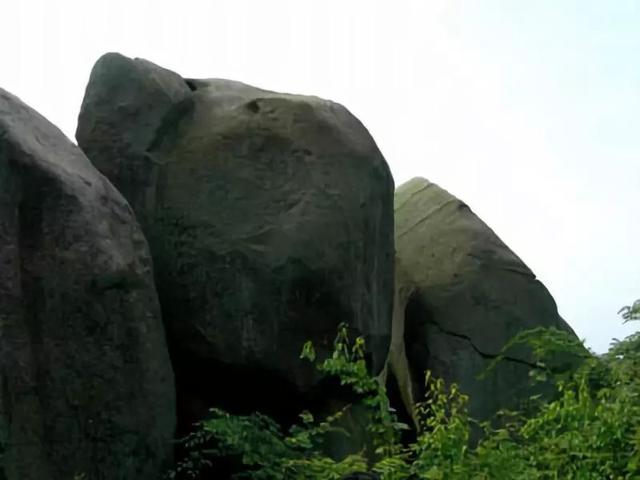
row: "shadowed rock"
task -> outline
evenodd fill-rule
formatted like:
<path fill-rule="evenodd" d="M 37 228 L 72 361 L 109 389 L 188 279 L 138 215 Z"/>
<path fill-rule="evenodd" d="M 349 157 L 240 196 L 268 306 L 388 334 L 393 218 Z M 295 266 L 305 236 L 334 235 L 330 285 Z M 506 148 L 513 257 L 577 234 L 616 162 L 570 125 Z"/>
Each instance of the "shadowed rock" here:
<path fill-rule="evenodd" d="M 0 89 L 0 454 L 0 477 L 10 480 L 134 479 L 157 480 L 171 461 L 175 418 L 174 385 L 147 244 L 127 202 L 58 129 L 11 94 Z"/>

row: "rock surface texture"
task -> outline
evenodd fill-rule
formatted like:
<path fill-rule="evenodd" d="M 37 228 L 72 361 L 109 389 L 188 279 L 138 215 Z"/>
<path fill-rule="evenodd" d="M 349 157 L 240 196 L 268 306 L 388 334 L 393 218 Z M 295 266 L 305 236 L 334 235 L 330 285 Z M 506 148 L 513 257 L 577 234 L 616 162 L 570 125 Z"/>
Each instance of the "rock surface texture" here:
<path fill-rule="evenodd" d="M 78 478 L 97 480 L 157 480 L 171 463 L 175 415 L 174 385 L 147 244 L 127 202 L 58 129 L 11 94 L 0 89 L 0 454 L 3 458 L 0 476 L 8 480 L 71 480 Z"/>
<path fill-rule="evenodd" d="M 422 398 L 425 369 L 470 395 L 470 416 L 483 421 L 532 394 L 528 376 L 534 365 L 528 349 L 514 348 L 484 381 L 478 377 L 512 337 L 524 330 L 542 326 L 573 332 L 559 315 L 553 298 L 524 263 L 462 201 L 425 179 L 415 178 L 395 190 L 387 163 L 364 126 L 343 106 L 315 97 L 275 93 L 230 80 L 191 80 L 144 60 L 111 53 L 100 58 L 92 71 L 79 117 L 76 148 L 58 129 L 18 99 L 0 88 L 0 480 L 158 480 L 172 466 L 174 434 L 184 434 L 214 406 L 236 414 L 264 412 L 286 426 L 304 409 L 326 415 L 359 400 L 319 374 L 313 365 L 299 358 L 304 343 L 311 339 L 320 360 L 331 352 L 339 323 L 348 323 L 351 338 L 361 334 L 366 340 L 370 370 L 384 379 L 403 422 L 411 423 L 414 403 Z M 338 458 L 367 446 L 367 414 L 362 406 L 347 409 L 341 424 L 353 436 L 327 439 L 324 452 Z M 236 458 L 224 459 L 213 475 L 237 471 Z M 344 479 L 375 479 L 377 475 L 361 472 Z"/>
<path fill-rule="evenodd" d="M 394 312 L 394 332 L 390 354 L 390 369 L 398 381 L 404 403 L 421 397 L 424 370 L 430 369 L 434 375 L 459 384 L 463 392 L 470 395 L 470 414 L 477 419 L 488 419 L 501 408 L 513 406 L 515 401 L 530 393 L 529 382 L 531 359 L 525 350 L 514 350 L 485 381 L 476 378 L 498 354 L 506 343 L 520 331 L 541 326 L 572 331 L 559 315 L 552 296 L 529 269 L 466 204 L 435 184 L 421 178 L 416 178 L 398 187 L 395 195 L 396 263 L 396 302 Z"/>
<path fill-rule="evenodd" d="M 319 387 L 319 378 L 312 366 L 298 359 L 304 341 L 312 339 L 322 354 L 331 350 L 338 323 L 347 322 L 356 334 L 363 334 L 371 350 L 371 369 L 381 371 L 389 345 L 393 287 L 393 181 L 385 161 L 365 127 L 342 106 L 319 98 L 275 93 L 227 80 L 188 80 L 146 61 L 108 53 L 95 64 L 85 95 L 76 136 L 80 147 L 131 203 L 150 242 L 165 324 L 168 330 L 181 404 L 202 412 L 211 402 L 237 410 L 262 408 L 271 414 L 282 408 L 295 415 L 298 406 L 291 406 L 297 395 Z"/>

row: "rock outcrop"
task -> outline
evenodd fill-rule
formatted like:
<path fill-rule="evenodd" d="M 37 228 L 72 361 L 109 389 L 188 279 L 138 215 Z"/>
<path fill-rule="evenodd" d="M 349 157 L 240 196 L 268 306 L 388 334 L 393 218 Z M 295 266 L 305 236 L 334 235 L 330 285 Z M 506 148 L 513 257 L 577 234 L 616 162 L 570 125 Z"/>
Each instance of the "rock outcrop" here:
<path fill-rule="evenodd" d="M 529 375 L 533 361 L 527 348 L 516 348 L 482 381 L 478 377 L 512 337 L 524 330 L 540 326 L 572 331 L 559 315 L 553 298 L 530 270 L 466 204 L 426 179 L 412 179 L 394 192 L 390 169 L 365 127 L 342 106 L 320 98 L 271 92 L 233 81 L 187 79 L 147 61 L 109 53 L 96 62 L 85 94 L 76 136 L 84 153 L 43 117 L 0 88 L 0 480 L 157 480 L 172 463 L 174 432 L 185 433 L 214 406 L 240 415 L 260 411 L 287 425 L 305 408 L 320 414 L 333 412 L 360 399 L 323 378 L 312 365 L 299 359 L 303 344 L 311 339 L 320 358 L 330 354 L 338 325 L 347 322 L 351 336 L 364 335 L 371 372 L 386 378 L 402 421 L 410 423 L 414 403 L 422 398 L 425 369 L 470 395 L 470 416 L 483 421 L 531 394 Z M 341 424 L 352 436 L 329 437 L 322 449 L 336 458 L 369 446 L 366 409 L 357 405 L 347 409 Z M 237 468 L 233 458 L 224 460 L 214 475 Z M 375 479 L 377 475 L 361 472 L 344 478 Z"/>
<path fill-rule="evenodd" d="M 573 332 L 559 315 L 553 298 L 530 270 L 466 204 L 435 184 L 419 177 L 399 186 L 395 195 L 396 275 L 396 300 L 394 312 L 394 332 L 390 354 L 390 369 L 397 381 L 405 404 L 421 397 L 425 370 L 430 369 L 434 375 L 459 384 L 463 392 L 470 395 L 470 414 L 477 419 L 488 419 L 501 408 L 513 407 L 518 400 L 530 395 L 529 374 L 533 361 L 526 349 L 514 349 L 485 380 L 477 378 L 511 338 L 521 331 L 537 327 L 552 327 Z"/>
<path fill-rule="evenodd" d="M 0 89 L 0 454 L 0 477 L 9 480 L 71 480 L 77 478 L 96 480 L 157 480 L 171 464 L 175 423 L 174 383 L 147 244 L 127 202 L 58 129 L 11 94 Z"/>
<path fill-rule="evenodd" d="M 146 61 L 108 53 L 95 64 L 85 95 L 76 136 L 80 147 L 131 203 L 149 240 L 156 271 L 156 279 L 176 373 L 180 408 L 203 413 L 213 404 L 237 411 L 259 409 L 266 413 L 296 415 L 303 404 L 295 400 L 321 386 L 316 370 L 298 358 L 304 341 L 313 340 L 321 355 L 331 350 L 338 323 L 347 322 L 356 334 L 364 335 L 371 352 L 370 362 L 373 372 L 382 370 L 389 345 L 393 287 L 393 181 L 386 162 L 365 127 L 342 106 L 319 98 L 275 93 L 228 80 L 188 80 Z"/>

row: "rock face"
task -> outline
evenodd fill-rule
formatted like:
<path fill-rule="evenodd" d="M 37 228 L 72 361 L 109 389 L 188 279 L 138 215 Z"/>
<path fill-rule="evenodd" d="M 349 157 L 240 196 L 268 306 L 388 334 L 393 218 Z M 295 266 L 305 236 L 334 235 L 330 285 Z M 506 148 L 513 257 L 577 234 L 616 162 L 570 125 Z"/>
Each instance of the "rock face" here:
<path fill-rule="evenodd" d="M 11 94 L 0 89 L 0 454 L 0 477 L 9 480 L 133 479 L 157 480 L 171 461 L 175 417 L 174 382 L 152 276 L 152 266 L 147 244 L 127 202 L 58 129 Z"/>
<path fill-rule="evenodd" d="M 421 396 L 424 370 L 430 369 L 434 375 L 459 384 L 463 392 L 470 394 L 470 414 L 477 419 L 488 419 L 499 409 L 515 405 L 515 401 L 530 392 L 528 382 L 531 360 L 525 350 L 515 350 L 485 381 L 476 378 L 509 340 L 520 331 L 541 326 L 572 331 L 559 315 L 553 298 L 528 268 L 467 205 L 438 186 L 424 179 L 416 178 L 400 186 L 395 193 L 396 263 L 396 303 L 394 311 L 394 334 L 390 354 L 390 369 L 398 382 L 405 403 Z"/>
<path fill-rule="evenodd" d="M 363 334 L 371 351 L 371 369 L 379 372 L 385 361 L 389 344 L 393 286 L 393 181 L 386 163 L 364 126 L 342 106 L 318 98 L 275 93 L 228 80 L 187 80 L 146 61 L 108 53 L 95 64 L 85 95 L 76 137 L 84 152 L 130 201 L 150 242 L 165 324 L 168 330 L 181 405 L 203 412 L 212 400 L 235 411 L 260 407 L 270 413 L 279 408 L 295 413 L 291 403 L 302 392 L 311 392 L 320 385 L 315 369 L 298 358 L 304 341 L 312 339 L 322 354 L 331 349 L 338 323 L 345 321 L 354 329 L 353 334 Z"/>

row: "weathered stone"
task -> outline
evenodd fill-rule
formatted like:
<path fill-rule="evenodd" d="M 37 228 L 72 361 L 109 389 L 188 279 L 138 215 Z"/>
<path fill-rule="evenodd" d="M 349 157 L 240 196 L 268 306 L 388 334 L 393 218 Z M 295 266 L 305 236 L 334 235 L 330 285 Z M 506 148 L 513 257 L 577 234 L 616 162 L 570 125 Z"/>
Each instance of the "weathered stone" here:
<path fill-rule="evenodd" d="M 363 334 L 371 349 L 371 369 L 381 370 L 388 350 L 393 283 L 393 181 L 385 161 L 365 127 L 342 106 L 317 98 L 269 92 L 229 80 L 182 80 L 178 75 L 144 61 L 110 53 L 99 60 L 92 73 L 79 119 L 77 141 L 92 161 L 130 201 L 150 242 L 165 323 L 168 328 L 181 406 L 202 412 L 213 403 L 237 410 L 297 413 L 299 395 L 320 387 L 319 377 L 311 365 L 298 359 L 304 341 L 313 340 L 321 356 L 331 350 L 338 323 L 348 322 L 354 334 Z"/>
<path fill-rule="evenodd" d="M 147 244 L 127 202 L 58 129 L 11 94 L 0 89 L 0 428 L 3 432 L 4 449 L 0 476 L 10 480 L 134 479 L 157 480 L 171 461 L 175 416 L 174 385 Z"/>
<path fill-rule="evenodd" d="M 526 347 L 510 350 L 506 359 L 484 380 L 477 378 L 511 338 L 521 331 L 537 327 L 552 327 L 573 332 L 559 315 L 553 298 L 530 270 L 466 204 L 435 184 L 419 177 L 400 186 L 395 193 L 396 265 L 396 303 L 394 311 L 394 328 L 389 367 L 397 380 L 405 403 L 421 397 L 425 370 L 430 369 L 435 376 L 460 385 L 462 391 L 470 395 L 470 414 L 476 418 L 486 420 L 502 408 L 515 406 L 515 402 L 530 394 L 529 374 L 533 361 Z"/>

